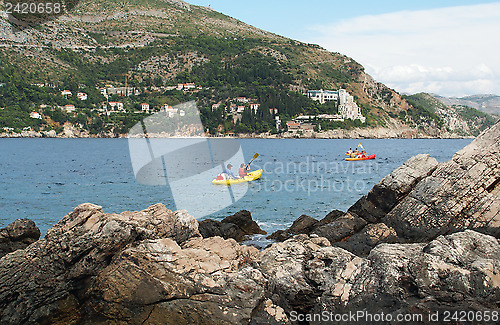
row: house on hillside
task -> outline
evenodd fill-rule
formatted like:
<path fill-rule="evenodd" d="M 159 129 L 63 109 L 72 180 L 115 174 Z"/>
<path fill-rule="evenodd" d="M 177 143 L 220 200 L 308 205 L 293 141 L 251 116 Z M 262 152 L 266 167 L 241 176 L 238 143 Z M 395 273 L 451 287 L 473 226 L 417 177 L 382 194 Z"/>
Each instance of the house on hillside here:
<path fill-rule="evenodd" d="M 62 96 L 67 98 L 72 96 L 72 92 L 69 90 L 65 90 L 61 91 L 61 94 Z"/>
<path fill-rule="evenodd" d="M 140 104 L 141 108 L 141 111 L 147 113 L 149 113 L 150 109 L 150 105 L 147 103 L 142 103 Z"/>
<path fill-rule="evenodd" d="M 125 105 L 121 102 L 109 102 L 109 104 L 111 111 L 125 111 L 124 106 Z"/>
<path fill-rule="evenodd" d="M 301 124 L 302 123 L 293 121 L 289 121 L 285 124 L 287 124 L 287 127 L 289 131 L 294 130 L 299 130 L 301 125 Z"/>
<path fill-rule="evenodd" d="M 88 100 L 87 99 L 88 97 L 86 93 L 80 92 L 77 93 L 77 98 L 81 100 L 82 101 Z"/>
<path fill-rule="evenodd" d="M 67 106 L 66 104 L 63 108 L 66 112 L 70 113 L 75 111 L 76 109 L 75 105 L 69 104 Z"/>
<path fill-rule="evenodd" d="M 364 123 L 366 119 L 362 114 L 360 109 L 354 100 L 354 97 L 348 93 L 345 89 L 340 89 L 337 91 L 326 90 L 320 89 L 322 90 L 309 90 L 306 95 L 313 100 L 321 103 L 322 104 L 332 101 L 338 101 L 338 108 L 339 114 L 342 119 L 360 120 Z"/>
<path fill-rule="evenodd" d="M 260 105 L 261 104 L 254 103 L 250 104 L 251 111 L 252 110 L 256 113 L 260 106 Z"/>
<path fill-rule="evenodd" d="M 239 97 L 235 98 L 235 100 L 243 103 L 248 103 L 249 101 L 249 99 L 245 97 Z"/>
<path fill-rule="evenodd" d="M 40 113 L 36 112 L 31 112 L 30 114 L 30 118 L 37 119 L 42 119 L 42 115 L 41 117 Z"/>

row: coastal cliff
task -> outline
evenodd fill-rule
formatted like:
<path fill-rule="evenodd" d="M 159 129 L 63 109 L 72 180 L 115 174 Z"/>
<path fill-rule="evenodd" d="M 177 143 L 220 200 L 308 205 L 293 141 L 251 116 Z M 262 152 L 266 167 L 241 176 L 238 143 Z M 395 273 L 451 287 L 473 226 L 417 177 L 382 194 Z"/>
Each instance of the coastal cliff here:
<path fill-rule="evenodd" d="M 262 251 L 240 244 L 216 227 L 240 230 L 234 237 L 240 240 L 244 234 L 261 232 L 245 211 L 230 217 L 223 223 L 206 222 L 202 225 L 185 211 L 171 211 L 159 203 L 142 211 L 105 214 L 99 206 L 87 203 L 80 205 L 49 230 L 44 238 L 37 240 L 36 230 L 26 231 L 36 237 L 19 247 L 11 245 L 0 261 L 0 323 L 5 324 L 289 324 L 321 324 L 321 320 L 311 318 L 318 314 L 381 313 L 394 316 L 407 313 L 422 315 L 422 323 L 431 323 L 428 314 L 438 312 L 441 320 L 445 311 L 500 311 L 500 122 L 441 165 L 426 154 L 412 158 L 385 178 L 346 212 L 334 210 L 321 221 L 303 215 L 289 229 L 270 235 L 278 241 Z M 15 233 L 12 229 L 31 228 L 19 223 L 0 230 L 0 234 Z M 356 323 L 371 323 L 365 319 L 357 319 Z M 27 236 L 11 236 L 11 241 Z"/>

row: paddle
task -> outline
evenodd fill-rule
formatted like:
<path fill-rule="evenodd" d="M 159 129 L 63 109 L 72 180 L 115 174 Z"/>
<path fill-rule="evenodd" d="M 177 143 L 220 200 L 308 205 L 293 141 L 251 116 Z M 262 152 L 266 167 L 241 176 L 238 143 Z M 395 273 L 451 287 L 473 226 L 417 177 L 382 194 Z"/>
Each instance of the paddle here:
<path fill-rule="evenodd" d="M 255 159 L 259 157 L 259 155 L 257 152 L 253 157 L 251 161 L 247 164 L 247 169 L 248 169 L 250 165 Z"/>

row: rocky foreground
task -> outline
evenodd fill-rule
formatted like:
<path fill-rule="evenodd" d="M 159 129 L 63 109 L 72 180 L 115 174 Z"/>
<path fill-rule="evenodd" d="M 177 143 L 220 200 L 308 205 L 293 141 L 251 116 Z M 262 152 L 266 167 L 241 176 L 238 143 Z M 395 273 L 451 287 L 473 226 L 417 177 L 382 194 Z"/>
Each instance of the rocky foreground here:
<path fill-rule="evenodd" d="M 336 323 L 312 317 L 314 314 L 383 313 L 392 317 L 394 324 L 397 315 L 407 313 L 423 315 L 421 323 L 430 323 L 429 313 L 442 312 L 438 315 L 443 322 L 444 311 L 481 311 L 490 315 L 500 312 L 500 123 L 496 125 L 442 165 L 425 154 L 414 157 L 385 178 L 346 212 L 334 210 L 321 221 L 303 215 L 290 228 L 270 235 L 278 242 L 262 251 L 237 243 L 250 233 L 263 233 L 244 210 L 220 222 L 210 221 L 198 222 L 184 211 L 172 212 L 160 203 L 142 211 L 105 214 L 99 206 L 84 203 L 67 215 L 40 240 L 36 227 L 29 220 L 19 220 L 0 231 L 0 324 L 307 324 Z M 338 323 L 373 323 L 367 317 Z M 499 323 L 491 318 L 473 323 Z"/>

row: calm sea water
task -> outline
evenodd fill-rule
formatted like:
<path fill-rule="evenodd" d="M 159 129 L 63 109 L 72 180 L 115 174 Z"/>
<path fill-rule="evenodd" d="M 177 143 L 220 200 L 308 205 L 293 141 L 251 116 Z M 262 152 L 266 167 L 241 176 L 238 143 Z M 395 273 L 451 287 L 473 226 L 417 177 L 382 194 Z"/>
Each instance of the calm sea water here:
<path fill-rule="evenodd" d="M 252 165 L 253 169 L 264 168 L 265 172 L 260 180 L 248 184 L 248 191 L 242 199 L 224 209 L 206 217 L 221 219 L 242 209 L 250 210 L 254 219 L 268 232 L 287 227 L 303 213 L 320 219 L 333 209 L 345 210 L 368 191 L 386 175 L 416 154 L 427 153 L 441 162 L 449 160 L 453 154 L 471 142 L 467 139 L 451 140 L 361 140 L 368 153 L 377 153 L 377 159 L 369 161 L 351 162 L 344 161 L 344 151 L 357 146 L 359 140 L 305 140 L 241 139 L 240 143 L 248 162 L 256 151 L 261 155 Z M 160 201 L 172 209 L 176 209 L 175 202 L 166 187 L 142 185 L 136 181 L 131 164 L 127 139 L 0 139 L 0 228 L 19 218 L 29 218 L 34 220 L 43 233 L 80 203 L 89 202 L 103 206 L 104 212 L 116 212 L 141 210 Z"/>

